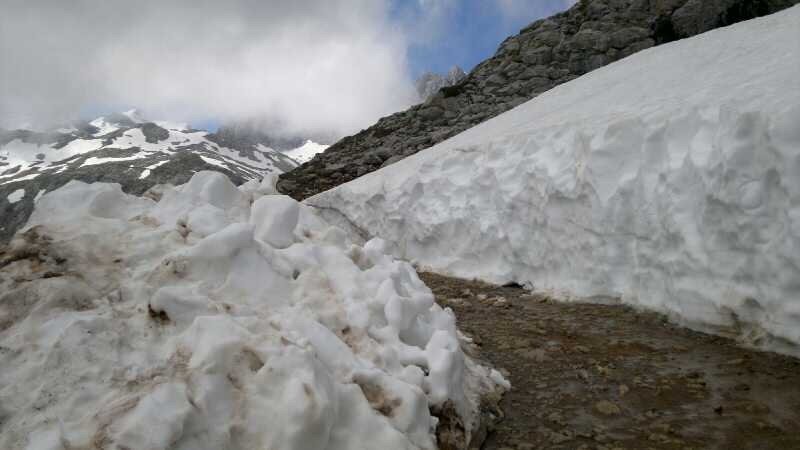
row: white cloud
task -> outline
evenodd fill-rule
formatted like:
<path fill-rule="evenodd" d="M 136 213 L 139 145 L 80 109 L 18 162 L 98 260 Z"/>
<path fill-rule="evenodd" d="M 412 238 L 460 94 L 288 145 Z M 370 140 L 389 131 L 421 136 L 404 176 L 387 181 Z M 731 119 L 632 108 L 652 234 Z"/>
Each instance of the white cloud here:
<path fill-rule="evenodd" d="M 5 0 L 0 21 L 0 125 L 6 126 L 33 121 L 40 123 L 63 120 L 86 108 L 111 105 L 142 107 L 148 113 L 186 122 L 210 117 L 231 120 L 258 117 L 281 124 L 287 131 L 299 131 L 347 133 L 368 125 L 378 117 L 403 108 L 415 98 L 408 76 L 405 35 L 389 22 L 386 0 L 260 0 L 179 0 L 173 1 L 73 0 Z"/>

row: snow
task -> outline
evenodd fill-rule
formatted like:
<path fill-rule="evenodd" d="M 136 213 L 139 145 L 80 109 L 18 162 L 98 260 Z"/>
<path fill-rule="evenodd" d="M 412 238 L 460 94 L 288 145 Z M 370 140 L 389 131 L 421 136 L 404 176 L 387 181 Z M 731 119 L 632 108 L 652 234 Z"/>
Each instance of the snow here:
<path fill-rule="evenodd" d="M 3 421 L 0 448 L 55 449 L 75 448 L 198 449 L 434 449 L 436 421 L 429 410 L 450 401 L 469 429 L 475 426 L 480 394 L 507 382 L 492 371 L 471 361 L 461 350 L 453 312 L 439 307 L 410 264 L 388 257 L 382 240 L 356 241 L 318 216 L 314 209 L 274 193 L 275 175 L 237 187 L 219 172 L 198 172 L 185 186 L 159 186 L 160 201 L 126 195 L 117 184 L 72 182 L 40 198 L 25 230 L 47 237 L 12 240 L 10 254 L 39 254 L 39 258 L 17 258 L 0 272 L 0 404 Z"/>
<path fill-rule="evenodd" d="M 92 135 L 95 137 L 100 137 L 118 130 L 119 126 L 115 124 L 106 121 L 105 117 L 99 117 L 89 122 L 89 124 L 99 129 L 97 132 Z"/>
<path fill-rule="evenodd" d="M 139 177 L 139 179 L 144 179 L 148 177 L 150 175 L 151 171 L 164 164 L 170 161 L 166 159 L 164 160 L 163 160 L 146 167 L 145 168 L 142 172 Z"/>
<path fill-rule="evenodd" d="M 160 127 L 167 130 L 178 131 L 185 131 L 190 129 L 188 123 L 182 122 L 160 121 L 153 122 Z"/>
<path fill-rule="evenodd" d="M 136 109 L 130 109 L 130 110 L 123 112 L 122 115 L 123 115 L 130 119 L 132 122 L 137 123 L 144 123 L 145 121 L 138 110 Z"/>
<path fill-rule="evenodd" d="M 17 189 L 7 196 L 7 198 L 8 202 L 12 204 L 16 203 L 22 199 L 25 195 L 25 189 Z"/>
<path fill-rule="evenodd" d="M 13 178 L 13 177 L 17 175 L 17 173 L 5 176 L 0 176 L 0 180 L 6 179 L 5 181 L 0 181 L 0 185 L 7 184 L 13 182 L 25 181 L 34 179 L 40 175 L 39 173 L 34 173 L 19 177 Z M 6 178 L 12 178 L 12 179 L 8 179 Z"/>
<path fill-rule="evenodd" d="M 200 154 L 200 158 L 207 163 L 225 169 L 229 169 L 227 165 L 223 162 L 217 159 L 208 157 Z"/>
<path fill-rule="evenodd" d="M 800 6 L 783 12 L 644 51 L 554 89 L 506 113 L 409 158 L 307 200 L 307 204 L 323 207 L 331 219 L 354 224 L 368 235 L 386 238 L 394 255 L 440 272 L 501 283 L 513 281 L 573 299 L 616 297 L 629 304 L 664 312 L 674 319 L 696 328 L 738 337 L 742 342 L 796 354 L 800 343 L 800 78 L 797 70 L 800 65 Z"/>
<path fill-rule="evenodd" d="M 310 161 L 316 154 L 324 152 L 330 145 L 319 144 L 308 139 L 302 146 L 285 152 L 284 154 L 301 164 Z"/>
<path fill-rule="evenodd" d="M 131 156 L 125 157 L 90 157 L 85 160 L 81 166 L 82 167 L 88 166 L 108 163 L 113 162 L 118 162 L 127 161 L 145 158 L 148 155 L 144 154 L 136 154 Z"/>
<path fill-rule="evenodd" d="M 49 155 L 45 152 L 46 157 L 53 158 L 52 160 L 56 161 L 65 159 L 75 155 L 86 153 L 92 151 L 97 150 L 103 147 L 103 139 L 76 139 L 71 141 L 65 146 L 59 149 L 49 149 L 47 150 L 53 154 Z"/>
<path fill-rule="evenodd" d="M 39 169 L 76 155 L 102 148 L 102 139 L 74 139 L 65 146 L 58 149 L 53 148 L 49 145 L 40 145 L 24 142 L 19 139 L 15 139 L 0 147 L 0 156 L 4 156 L 9 168 L 19 167 L 19 171 L 15 174 L 0 176 L 0 180 L 13 177 L 22 172 L 32 169 Z M 31 179 L 39 174 L 30 174 Z M 12 181 L 20 181 L 19 177 Z"/>

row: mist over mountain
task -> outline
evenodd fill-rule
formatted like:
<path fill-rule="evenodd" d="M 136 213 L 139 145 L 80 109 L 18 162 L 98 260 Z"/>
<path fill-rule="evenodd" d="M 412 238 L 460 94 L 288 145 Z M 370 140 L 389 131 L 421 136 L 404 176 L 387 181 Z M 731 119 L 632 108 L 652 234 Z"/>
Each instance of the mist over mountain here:
<path fill-rule="evenodd" d="M 421 101 L 426 101 L 438 92 L 441 88 L 455 85 L 464 79 L 467 75 L 460 67 L 454 66 L 444 75 L 431 72 L 427 72 L 418 77 L 415 83 L 415 87 Z"/>

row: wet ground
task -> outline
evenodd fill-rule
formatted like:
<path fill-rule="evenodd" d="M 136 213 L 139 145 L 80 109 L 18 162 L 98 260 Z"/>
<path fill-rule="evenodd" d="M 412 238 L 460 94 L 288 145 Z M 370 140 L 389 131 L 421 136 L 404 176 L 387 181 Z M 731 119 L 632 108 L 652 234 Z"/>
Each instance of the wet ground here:
<path fill-rule="evenodd" d="M 700 333 L 670 324 L 659 314 L 641 312 L 619 305 L 561 303 L 519 288 L 496 286 L 424 273 L 420 275 L 435 293 L 439 303 L 455 310 L 460 329 L 475 340 L 479 356 L 501 369 L 513 385 L 501 403 L 505 416 L 485 442 L 483 449 L 670 449 L 769 450 L 800 449 L 800 360 L 776 354 L 746 349 L 727 339 Z"/>

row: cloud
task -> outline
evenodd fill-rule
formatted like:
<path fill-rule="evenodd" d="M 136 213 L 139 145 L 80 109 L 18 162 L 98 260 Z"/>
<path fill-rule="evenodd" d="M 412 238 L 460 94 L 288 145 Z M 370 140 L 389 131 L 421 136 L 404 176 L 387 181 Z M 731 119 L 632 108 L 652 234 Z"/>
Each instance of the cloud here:
<path fill-rule="evenodd" d="M 24 123 L 46 124 L 68 119 L 89 108 L 138 106 L 151 116 L 189 121 L 205 119 L 236 120 L 258 117 L 280 125 L 284 131 L 349 133 L 372 123 L 377 117 L 399 110 L 415 100 L 406 60 L 407 40 L 404 31 L 390 22 L 387 0 L 230 0 L 223 2 L 208 0 L 141 1 L 117 0 L 5 0 L 0 21 L 0 126 L 10 127 Z"/>

